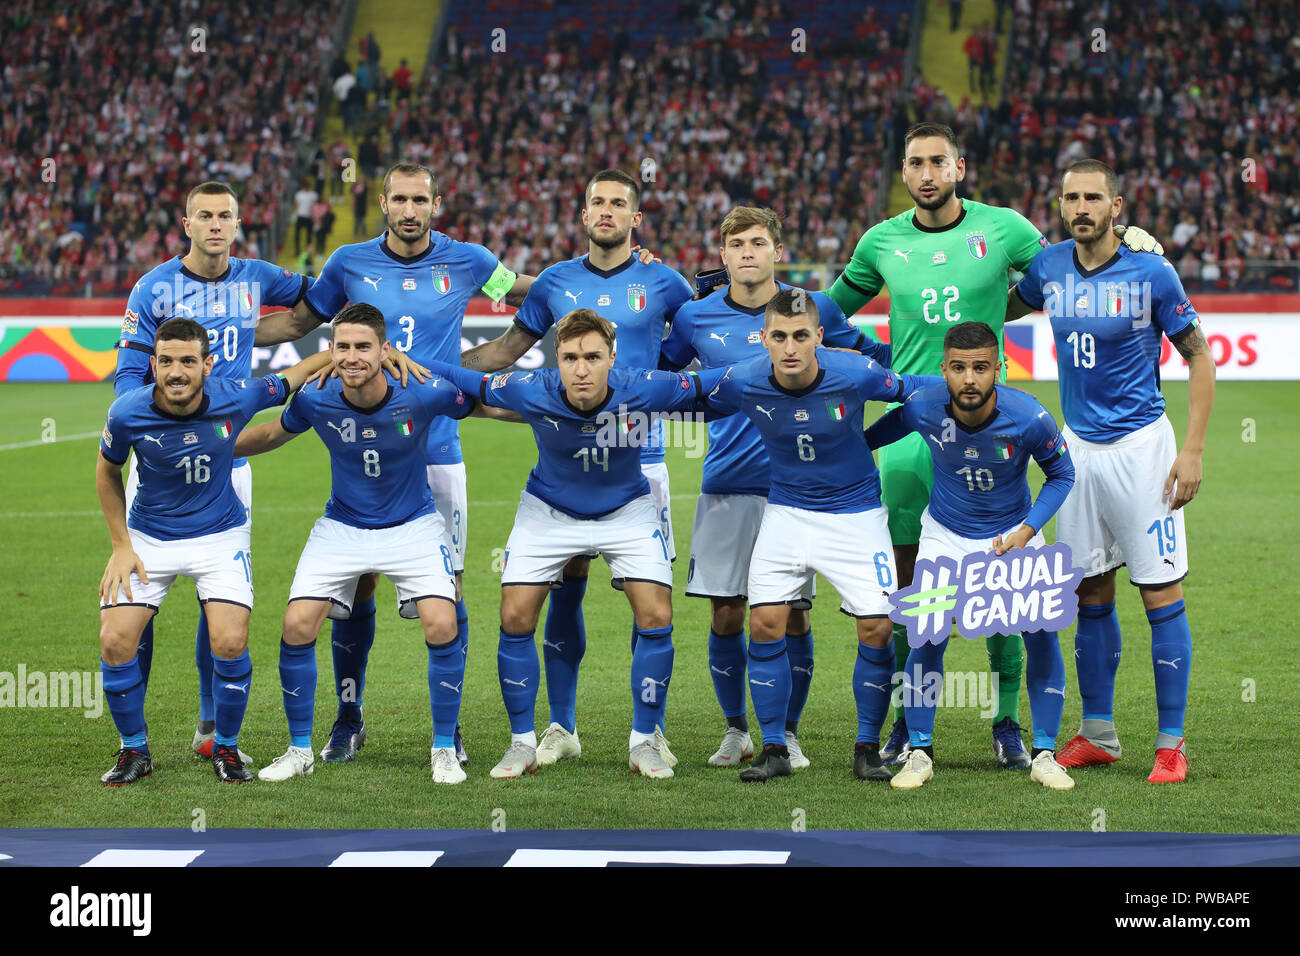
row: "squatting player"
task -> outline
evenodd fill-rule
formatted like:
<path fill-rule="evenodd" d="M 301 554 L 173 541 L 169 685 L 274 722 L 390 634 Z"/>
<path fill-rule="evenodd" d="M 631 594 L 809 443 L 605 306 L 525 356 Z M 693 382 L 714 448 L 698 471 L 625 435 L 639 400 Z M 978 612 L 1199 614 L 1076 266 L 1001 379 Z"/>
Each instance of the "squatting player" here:
<path fill-rule="evenodd" d="M 641 448 L 654 425 L 654 413 L 696 410 L 703 387 L 698 376 L 615 367 L 615 335 L 612 323 L 588 308 L 567 314 L 556 326 L 557 369 L 489 376 L 438 364 L 432 367 L 486 404 L 516 411 L 532 426 L 538 449 L 538 462 L 529 475 L 506 548 L 503 575 L 498 673 L 511 728 L 511 744 L 490 775 L 496 778 L 516 778 L 538 769 L 534 711 L 540 674 L 534 636 L 541 605 L 573 557 L 596 552 L 604 556 L 614 577 L 622 579 L 636 627 L 631 669 L 632 729 L 629 741 L 629 765 L 634 772 L 656 779 L 673 777 L 672 763 L 662 745 L 661 723 L 673 666 L 671 590 L 672 572 L 669 548 L 641 463 Z"/>
<path fill-rule="evenodd" d="M 231 477 L 236 435 L 257 411 L 281 403 L 310 374 L 328 364 L 328 355 L 314 355 L 279 375 L 253 380 L 211 375 L 216 358 L 209 353 L 209 331 L 193 320 L 178 317 L 160 325 L 153 341 L 150 368 L 155 383 L 123 393 L 110 407 L 101 440 L 96 475 L 97 492 L 114 548 L 101 581 L 101 670 L 109 708 L 122 741 L 115 766 L 100 778 L 107 785 L 127 785 L 153 772 L 144 714 L 145 683 L 138 655 L 139 639 L 179 574 L 193 578 L 207 615 L 213 666 L 211 693 L 215 736 L 211 760 L 218 779 L 239 783 L 253 778 L 240 759 L 237 742 L 251 684 L 251 664 L 247 650 L 248 624 L 253 598 L 248 512 L 234 490 Z M 140 483 L 128 513 L 121 469 L 133 450 Z"/>
<path fill-rule="evenodd" d="M 1097 160 L 1081 160 L 1067 168 L 1061 184 L 1060 214 L 1072 238 L 1039 255 L 1009 297 L 1006 316 L 1010 320 L 1040 308 L 1046 311 L 1053 327 L 1066 432 L 1077 470 L 1077 483 L 1060 511 L 1057 533 L 1088 573 L 1080 586 L 1075 658 L 1083 711 L 1080 731 L 1061 751 L 1058 762 L 1067 767 L 1108 764 L 1120 759 L 1121 750 L 1113 719 L 1113 691 L 1122 645 L 1115 605 L 1115 568 L 1127 563 L 1130 582 L 1139 588 L 1151 629 L 1157 712 L 1156 759 L 1149 782 L 1182 782 L 1187 774 L 1184 728 L 1192 647 L 1181 582 L 1189 571 L 1183 508 L 1199 491 L 1207 426 L 1213 403 L 1216 369 L 1197 315 L 1170 263 L 1161 257 L 1136 255 L 1116 241 L 1109 226 L 1123 208 L 1115 170 Z M 1182 451 L 1178 451 L 1160 387 L 1158 367 L 1162 332 L 1189 364 L 1189 418 Z"/>
<path fill-rule="evenodd" d="M 739 414 L 708 423 L 709 449 L 703 464 L 703 481 L 694 519 L 686 595 L 709 598 L 711 608 L 708 661 L 714 688 L 727 725 L 720 747 L 708 760 L 710 766 L 735 766 L 754 755 L 746 714 L 746 642 L 744 630 L 749 562 L 762 518 L 770 481 L 768 457 L 761 436 L 745 415 Z M 719 225 L 721 259 L 730 282 L 718 293 L 682 305 L 661 348 L 660 367 L 678 371 L 697 358 L 704 368 L 717 368 L 767 356 L 761 337 L 767 303 L 787 285 L 776 281 L 774 269 L 782 254 L 781 221 L 771 209 L 741 206 L 732 209 Z M 791 693 L 784 737 L 793 770 L 810 766 L 797 738 L 798 723 L 809 692 L 814 665 L 811 620 L 807 609 L 814 592 L 811 578 L 799 603 L 790 608 L 785 639 L 791 670 Z M 825 344 L 860 351 L 888 368 L 890 348 L 863 335 L 824 293 L 809 293 L 823 322 Z"/>
<path fill-rule="evenodd" d="M 380 370 L 389 350 L 384 316 L 371 305 L 360 303 L 345 307 L 333 321 L 331 351 L 339 376 L 324 388 L 300 391 L 279 419 L 243 432 L 236 451 L 250 456 L 277 448 L 313 427 L 330 452 L 332 485 L 324 516 L 316 522 L 299 560 L 284 617 L 279 667 L 291 746 L 257 776 L 263 780 L 280 781 L 315 770 L 311 742 L 317 674 L 314 642 L 332 604 L 349 610 L 362 573 L 385 573 L 396 586 L 402 617 L 420 617 L 428 653 L 427 673 L 433 721 L 432 774 L 435 783 L 456 784 L 467 779 L 455 755 L 454 738 L 461 704 L 465 662 L 457 636 L 451 543 L 426 481 L 425 462 L 426 432 L 439 415 L 459 420 L 480 406 L 443 378 L 405 388 Z"/>
<path fill-rule="evenodd" d="M 929 505 L 922 515 L 918 560 L 947 557 L 959 560 L 967 554 L 1045 546 L 1042 529 L 1068 495 L 1074 481 L 1074 471 L 1065 442 L 1050 414 L 1031 394 L 996 382 L 1000 376 L 1000 342 L 986 322 L 966 322 L 949 327 L 944 340 L 943 384 L 919 390 L 872 425 L 865 434 L 869 446 L 877 449 L 914 432 L 923 437 L 933 462 L 933 484 Z M 1031 779 L 1053 789 L 1071 789 L 1075 783 L 1053 758 L 1065 700 L 1065 673 L 1056 632 L 1036 631 L 1023 634 L 1027 655 L 1026 675 L 1033 726 L 1033 755 Z M 910 649 L 903 678 L 903 694 L 910 745 L 906 761 L 890 783 L 897 789 L 916 789 L 933 777 L 935 704 L 942 686 L 945 639 Z M 1031 458 L 1041 466 L 1047 478 L 1036 500 L 1032 499 L 1026 475 Z"/>
<path fill-rule="evenodd" d="M 782 289 L 767 303 L 762 340 L 768 355 L 727 369 L 707 396 L 707 405 L 717 414 L 745 413 L 762 437 L 770 463 L 770 486 L 749 569 L 750 634 L 747 681 L 765 744 L 751 766 L 740 773 L 741 780 L 758 782 L 792 773 L 784 732 L 792 684 L 785 637 L 790 604 L 799 600 L 814 572 L 821 573 L 840 594 L 842 611 L 856 619 L 858 646 L 852 687 L 859 720 L 853 767 L 858 779 L 888 780 L 891 776 L 880 760 L 879 735 L 889 704 L 893 658 L 888 597 L 896 588 L 895 564 L 884 512 L 880 502 L 878 473 L 861 432 L 864 401 L 898 401 L 916 389 L 938 381 L 936 376 L 898 375 L 865 357 L 817 349 L 824 333 L 813 297 L 801 289 Z"/>
<path fill-rule="evenodd" d="M 674 269 L 657 262 L 644 262 L 632 252 L 632 230 L 641 223 L 639 182 L 622 171 L 608 168 L 594 175 L 587 184 L 581 217 L 590 244 L 585 255 L 549 266 L 537 276 L 511 327 L 497 339 L 464 352 L 460 363 L 473 370 L 494 371 L 511 366 L 566 314 L 579 307 L 596 310 L 616 328 L 619 367 L 656 369 L 665 326 L 672 322 L 679 307 L 692 298 L 692 288 Z M 537 762 L 543 766 L 582 754 L 576 727 L 577 673 L 587 645 L 583 605 L 591 556 L 579 555 L 566 566 L 559 586 L 550 593 L 542 646 L 551 719 L 537 747 Z M 662 423 L 658 423 L 642 449 L 641 461 L 671 558 L 675 558 L 668 470 L 664 460 Z"/>
<path fill-rule="evenodd" d="M 1038 230 L 1018 212 L 958 198 L 955 187 L 965 178 L 965 165 L 954 132 L 943 124 L 919 123 L 906 134 L 902 178 L 915 207 L 873 227 L 862 236 L 844 272 L 828 293 L 850 317 L 885 286 L 889 286 L 891 365 L 896 371 L 935 374 L 939 368 L 945 331 L 954 322 L 976 320 L 987 322 L 1001 340 L 1008 270 L 1023 271 L 1048 243 Z M 914 435 L 880 452 L 881 487 L 902 586 L 910 584 L 920 533 L 920 517 L 929 500 L 933 468 L 921 437 Z M 998 674 L 998 707 L 993 719 L 994 752 L 1001 767 L 1024 769 L 1029 766 L 1018 723 L 1022 657 L 1020 636 L 995 635 L 986 640 L 991 669 Z M 887 762 L 901 761 L 908 740 L 905 719 L 896 712 L 896 723 L 882 753 Z M 1140 248 L 1155 248 L 1155 242 L 1143 231 L 1129 228 L 1123 240 Z M 900 673 L 908 650 L 902 626 L 895 627 L 896 664 Z"/>

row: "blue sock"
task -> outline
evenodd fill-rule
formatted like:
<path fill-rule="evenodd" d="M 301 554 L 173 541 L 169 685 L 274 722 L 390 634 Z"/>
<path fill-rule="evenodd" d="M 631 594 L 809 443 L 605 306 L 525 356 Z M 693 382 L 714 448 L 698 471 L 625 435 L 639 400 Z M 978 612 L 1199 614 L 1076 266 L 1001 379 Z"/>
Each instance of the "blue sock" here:
<path fill-rule="evenodd" d="M 251 663 L 249 652 L 245 651 L 235 659 L 226 659 L 213 656 L 213 693 L 215 730 L 214 743 L 235 748 L 247 705 L 251 688 Z"/>
<path fill-rule="evenodd" d="M 140 674 L 146 688 L 150 677 L 154 645 L 154 621 L 152 616 L 145 626 L 138 643 L 136 659 L 139 663 Z M 204 719 L 201 710 L 200 719 Z M 201 705 L 202 703 L 202 688 L 201 690 Z"/>
<path fill-rule="evenodd" d="M 1066 674 L 1057 632 L 1036 631 L 1023 633 L 1023 638 L 1027 656 L 1025 675 L 1029 697 L 1033 734 L 1033 748 L 1055 750 L 1056 737 L 1059 733 L 1065 699 Z"/>
<path fill-rule="evenodd" d="M 433 746 L 437 748 L 454 748 L 454 736 L 459 717 L 465 673 L 465 657 L 459 637 L 445 644 L 436 646 L 425 643 L 428 650 L 428 664 L 427 671 L 434 733 Z"/>
<path fill-rule="evenodd" d="M 708 658 L 711 676 L 716 696 L 725 717 L 732 718 L 746 714 L 745 682 L 746 672 L 746 638 L 743 630 L 733 635 L 720 635 L 710 629 L 708 641 Z"/>
<path fill-rule="evenodd" d="M 314 702 L 317 686 L 316 641 L 303 645 L 289 645 L 282 639 L 280 644 L 279 673 L 282 688 L 283 702 L 289 729 L 291 746 L 310 749 L 314 718 Z"/>
<path fill-rule="evenodd" d="M 565 576 L 560 588 L 550 591 L 542 647 L 551 722 L 558 723 L 571 733 L 576 731 L 576 699 L 579 665 L 585 653 L 586 636 L 582 602 L 587 586 L 587 578 Z"/>
<path fill-rule="evenodd" d="M 1152 658 L 1155 677 L 1155 685 L 1159 732 L 1175 737 L 1183 738 L 1192 650 L 1191 636 L 1183 599 L 1172 604 L 1146 613 L 1152 629 Z"/>
<path fill-rule="evenodd" d="M 674 648 L 672 642 L 672 624 L 665 627 L 648 629 L 637 628 L 637 641 L 633 652 L 630 676 L 633 704 L 633 730 L 640 733 L 651 734 L 657 725 L 663 726 L 663 717 L 674 660 Z"/>
<path fill-rule="evenodd" d="M 354 606 L 350 618 L 344 621 L 331 621 L 331 645 L 334 669 L 335 689 L 338 700 L 338 719 L 358 724 L 362 719 L 362 708 L 368 655 L 374 642 L 376 606 L 373 597 Z"/>
<path fill-rule="evenodd" d="M 140 749 L 148 752 L 144 713 L 145 685 L 137 657 L 121 665 L 109 665 L 101 659 L 101 669 L 104 691 L 110 712 L 124 747 Z"/>
<path fill-rule="evenodd" d="M 512 634 L 501 630 L 498 649 L 498 672 L 504 704 L 509 718 L 511 732 L 519 734 L 527 733 L 535 729 L 534 714 L 541 671 L 533 631 L 522 634 Z"/>
<path fill-rule="evenodd" d="M 791 693 L 786 720 L 787 731 L 795 732 L 809 694 L 814 664 L 813 660 L 814 644 L 812 629 L 803 635 L 786 635 L 787 653 L 791 670 Z"/>
<path fill-rule="evenodd" d="M 748 682 L 755 713 L 760 725 L 764 745 L 773 744 L 785 747 L 785 722 L 789 707 L 791 683 L 786 638 L 768 643 L 755 642 L 751 637 L 748 649 Z"/>
<path fill-rule="evenodd" d="M 940 645 L 928 643 L 910 649 L 904 668 L 902 680 L 902 696 L 910 746 L 914 748 L 931 746 L 937 703 L 942 692 L 945 654 L 949 642 L 946 638 Z M 860 680 L 855 669 L 855 692 L 862 681 L 873 681 L 869 676 Z M 859 661 L 865 646 L 860 644 Z M 864 693 L 874 689 L 863 686 Z"/>
<path fill-rule="evenodd" d="M 457 642 L 461 650 L 463 660 L 462 665 L 467 664 L 468 645 L 470 636 L 468 610 L 463 599 L 456 601 L 457 638 Z M 455 733 L 456 737 L 459 738 L 460 725 L 458 721 Z M 459 746 L 459 739 L 456 744 Z"/>
<path fill-rule="evenodd" d="M 882 725 L 889 708 L 894 664 L 894 649 L 892 640 L 887 646 L 880 648 L 870 647 L 859 642 L 853 677 L 853 688 L 858 717 L 859 728 L 857 742 L 862 743 L 878 744 Z"/>
<path fill-rule="evenodd" d="M 205 722 L 214 720 L 214 706 L 212 690 L 213 667 L 208 624 L 204 607 L 200 602 L 195 641 L 195 660 L 199 683 L 199 720 Z M 149 653 L 152 658 L 152 648 Z"/>
<path fill-rule="evenodd" d="M 1113 700 L 1115 680 L 1120 660 L 1121 640 L 1118 618 L 1113 601 L 1103 605 L 1083 605 L 1079 607 L 1075 646 L 1075 662 L 1084 719 L 1097 719 L 1113 722 Z"/>

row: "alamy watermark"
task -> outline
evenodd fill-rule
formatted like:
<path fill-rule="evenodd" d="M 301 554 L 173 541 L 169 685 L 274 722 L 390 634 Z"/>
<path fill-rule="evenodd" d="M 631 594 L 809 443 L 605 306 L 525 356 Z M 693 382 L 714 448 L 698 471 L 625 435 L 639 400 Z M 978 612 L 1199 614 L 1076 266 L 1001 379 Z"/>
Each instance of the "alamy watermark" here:
<path fill-rule="evenodd" d="M 98 718 L 103 714 L 103 678 L 101 672 L 28 672 L 24 664 L 20 664 L 16 672 L 0 671 L 0 708 L 80 708 L 87 719 Z"/>

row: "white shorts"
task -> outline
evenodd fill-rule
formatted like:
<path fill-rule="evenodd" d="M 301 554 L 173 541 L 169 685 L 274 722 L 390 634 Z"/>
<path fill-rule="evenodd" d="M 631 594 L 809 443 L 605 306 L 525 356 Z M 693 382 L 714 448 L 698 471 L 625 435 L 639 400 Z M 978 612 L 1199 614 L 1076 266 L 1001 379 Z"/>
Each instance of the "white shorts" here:
<path fill-rule="evenodd" d="M 673 586 L 671 562 L 653 499 L 648 495 L 640 497 L 605 516 L 593 519 L 578 519 L 553 508 L 524 490 L 507 544 L 502 572 L 502 585 L 549 585 L 561 580 L 564 566 L 574 557 L 595 553 L 604 557 L 614 578 Z"/>
<path fill-rule="evenodd" d="M 216 601 L 235 604 L 251 609 L 253 605 L 253 587 L 251 575 L 250 526 L 246 523 L 240 527 L 200 537 L 171 540 L 158 539 L 133 529 L 129 531 L 132 546 L 143 563 L 150 582 L 145 586 L 133 572 L 131 578 L 132 600 L 128 600 L 124 588 L 118 590 L 118 605 L 149 607 L 157 611 L 178 576 L 188 576 L 196 582 L 199 602 Z M 101 602 L 101 608 L 109 606 Z"/>
<path fill-rule="evenodd" d="M 467 515 L 468 507 L 466 469 L 464 462 L 443 465 L 431 464 L 426 466 L 427 481 L 434 498 L 435 506 L 442 519 L 449 538 L 453 556 L 453 567 L 457 574 L 464 571 L 467 535 Z"/>
<path fill-rule="evenodd" d="M 886 617 L 891 607 L 887 596 L 898 587 L 892 542 L 888 530 L 888 511 L 883 507 L 851 514 L 827 513 L 768 503 L 765 509 L 750 564 L 748 591 L 750 607 L 795 603 L 814 572 L 822 574 L 841 596 L 841 611 L 857 618 Z"/>
<path fill-rule="evenodd" d="M 713 598 L 747 598 L 751 559 L 768 499 L 756 495 L 700 493 L 692 527 L 690 562 L 685 593 L 689 596 Z M 815 576 L 809 578 L 795 606 L 807 610 L 815 593 Z"/>
<path fill-rule="evenodd" d="M 384 574 L 395 584 L 401 617 L 418 618 L 414 602 L 432 597 L 455 601 L 455 584 L 452 569 L 452 550 L 440 515 L 435 513 L 390 528 L 360 529 L 323 516 L 316 521 L 300 557 L 291 587 L 289 601 L 307 599 L 326 600 L 331 603 L 330 618 L 347 619 L 350 615 L 359 578 L 366 573 Z"/>
<path fill-rule="evenodd" d="M 247 520 L 251 522 L 252 490 L 251 463 L 246 459 L 243 464 L 232 468 L 231 477 L 233 488 L 239 500 L 244 506 Z M 127 512 L 129 513 L 131 507 L 139 485 L 139 479 L 133 455 L 125 491 Z"/>
<path fill-rule="evenodd" d="M 667 541 L 670 560 L 676 561 L 675 540 L 673 534 L 671 515 L 671 499 L 669 475 L 666 463 L 662 462 L 642 463 L 641 469 L 649 484 L 651 497 L 655 506 L 661 531 Z"/>
<path fill-rule="evenodd" d="M 1189 573 L 1184 511 L 1172 511 L 1161 495 L 1178 450 L 1170 421 L 1163 417 L 1115 441 L 1102 444 L 1080 439 L 1067 427 L 1063 430 L 1076 471 L 1076 481 L 1058 514 L 1057 541 L 1069 545 L 1075 565 L 1084 567 L 1086 576 L 1095 576 L 1126 564 L 1133 585 L 1163 586 L 1179 582 Z"/>
<path fill-rule="evenodd" d="M 927 506 L 921 517 L 921 534 L 918 547 L 917 560 L 947 557 L 960 561 L 962 557 L 972 553 L 991 552 L 996 535 L 988 538 L 968 538 L 957 534 L 935 520 Z M 1047 543 L 1040 529 L 1027 543 L 1025 547 L 1035 549 L 1045 547 Z M 1019 527 L 1022 521 L 1003 531 L 1004 536 Z"/>

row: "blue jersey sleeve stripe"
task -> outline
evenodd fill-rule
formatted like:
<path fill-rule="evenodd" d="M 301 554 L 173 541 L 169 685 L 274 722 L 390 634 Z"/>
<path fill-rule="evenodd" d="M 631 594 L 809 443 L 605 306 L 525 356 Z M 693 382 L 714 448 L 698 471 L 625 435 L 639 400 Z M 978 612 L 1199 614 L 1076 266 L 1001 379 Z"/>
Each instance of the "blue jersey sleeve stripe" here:
<path fill-rule="evenodd" d="M 133 349 L 149 355 L 154 355 L 154 349 L 150 346 L 132 341 L 126 340 L 121 340 L 118 345 L 119 349 L 124 348 Z"/>
<path fill-rule="evenodd" d="M 306 428 L 298 429 L 291 427 L 285 419 L 286 413 L 282 413 L 279 420 L 282 428 L 287 432 L 294 434 L 301 434 L 306 431 L 310 430 L 311 427 L 309 423 Z"/>
<path fill-rule="evenodd" d="M 525 324 L 516 316 L 512 322 L 513 326 L 536 340 L 542 338 L 536 331 Z"/>

